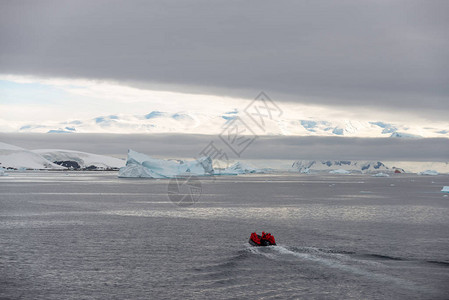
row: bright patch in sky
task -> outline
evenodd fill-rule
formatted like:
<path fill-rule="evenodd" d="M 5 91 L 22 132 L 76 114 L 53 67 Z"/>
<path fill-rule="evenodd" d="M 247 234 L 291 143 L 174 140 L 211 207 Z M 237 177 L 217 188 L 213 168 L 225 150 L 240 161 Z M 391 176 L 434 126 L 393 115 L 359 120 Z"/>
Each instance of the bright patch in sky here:
<path fill-rule="evenodd" d="M 34 128 L 43 128 L 40 132 L 57 132 L 62 130 L 73 132 L 114 132 L 119 133 L 136 132 L 158 132 L 217 133 L 223 125 L 232 120 L 234 116 L 228 112 L 243 112 L 253 99 L 246 99 L 214 95 L 206 95 L 141 89 L 114 82 L 80 79 L 49 78 L 3 75 L 0 79 L 0 132 L 12 132 Z M 319 129 L 324 134 L 355 135 L 369 127 L 385 134 L 385 129 L 375 125 L 379 122 L 394 122 L 395 126 L 403 124 L 403 128 L 412 127 L 415 135 L 429 136 L 427 132 L 422 132 L 421 127 L 432 127 L 430 132 L 441 132 L 449 127 L 447 123 L 441 122 L 432 123 L 427 120 L 394 111 L 371 110 L 355 107 L 313 105 L 313 99 L 306 99 L 301 103 L 282 102 L 270 95 L 283 112 L 282 117 L 272 122 L 277 128 L 264 133 L 289 135 L 318 134 Z M 148 123 L 155 118 L 146 118 L 150 114 L 168 118 L 162 124 Z M 334 121 L 338 123 L 332 128 L 325 124 Z M 183 125 L 179 127 L 175 121 L 182 121 Z M 372 122 L 366 126 L 360 123 L 368 121 Z M 372 136 L 370 132 L 364 136 Z M 309 124 L 315 124 L 312 129 Z M 442 133 L 435 133 L 436 137 Z M 121 122 L 119 127 L 117 120 Z"/>
<path fill-rule="evenodd" d="M 189 111 L 217 113 L 241 103 L 242 99 L 234 99 L 221 96 L 187 94 L 163 91 L 144 90 L 110 82 L 91 80 L 55 79 L 46 79 L 33 77 L 13 76 L 0 76 L 0 96 L 2 112 L 0 116 L 2 119 L 28 122 L 37 121 L 62 121 L 67 119 L 96 117 L 100 115 L 121 113 L 126 114 L 144 114 L 156 110 L 172 112 Z M 45 114 L 26 114 L 25 110 L 31 107 L 44 107 Z"/>

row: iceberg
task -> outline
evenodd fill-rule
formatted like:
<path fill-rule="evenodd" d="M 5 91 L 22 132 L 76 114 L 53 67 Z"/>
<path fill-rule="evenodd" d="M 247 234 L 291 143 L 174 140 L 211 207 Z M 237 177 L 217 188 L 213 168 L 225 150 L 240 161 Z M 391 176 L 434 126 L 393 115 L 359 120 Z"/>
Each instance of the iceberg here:
<path fill-rule="evenodd" d="M 449 186 L 443 186 L 442 190 L 440 191 L 443 192 L 449 193 Z"/>
<path fill-rule="evenodd" d="M 435 176 L 440 174 L 437 171 L 433 170 L 428 170 L 418 173 L 418 175 L 426 175 Z"/>
<path fill-rule="evenodd" d="M 328 172 L 331 174 L 349 174 L 352 172 L 342 169 L 335 169 L 337 170 L 332 170 Z"/>
<path fill-rule="evenodd" d="M 202 176 L 213 175 L 214 171 L 212 164 L 212 159 L 209 157 L 202 157 L 194 161 L 181 161 L 157 159 L 153 158 L 141 153 L 129 149 L 126 164 L 126 166 L 119 169 L 118 177 L 125 178 L 173 178 L 177 176 L 189 175 Z"/>
<path fill-rule="evenodd" d="M 0 168 L 0 176 L 7 176 L 9 175 L 5 173 L 5 169 L 1 167 Z"/>
<path fill-rule="evenodd" d="M 306 174 L 310 174 L 311 172 L 309 168 L 304 168 L 300 170 L 299 173 Z"/>
<path fill-rule="evenodd" d="M 389 177 L 389 175 L 385 173 L 384 173 L 380 172 L 382 173 L 377 173 L 371 176 L 374 177 Z"/>
<path fill-rule="evenodd" d="M 243 174 L 260 173 L 264 173 L 264 171 L 256 168 L 248 164 L 246 164 L 241 162 L 237 162 L 225 169 L 220 172 L 219 173 L 219 174 L 226 175 L 238 175 Z"/>

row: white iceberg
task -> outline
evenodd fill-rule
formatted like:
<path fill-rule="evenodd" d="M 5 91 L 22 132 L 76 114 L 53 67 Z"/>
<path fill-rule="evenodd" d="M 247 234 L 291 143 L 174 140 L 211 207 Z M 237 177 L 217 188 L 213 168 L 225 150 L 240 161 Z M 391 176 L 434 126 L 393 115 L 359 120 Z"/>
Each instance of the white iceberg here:
<path fill-rule="evenodd" d="M 335 170 L 329 171 L 330 174 L 350 174 L 351 172 L 347 170 L 341 169 L 337 169 Z"/>
<path fill-rule="evenodd" d="M 183 161 L 165 160 L 152 158 L 144 154 L 136 152 L 130 149 L 128 152 L 128 156 L 125 167 L 120 168 L 118 175 L 118 177 L 129 178 L 141 177 L 148 178 L 172 178 L 178 176 L 187 175 L 202 176 L 211 175 L 215 172 L 212 166 L 212 159 L 209 157 L 203 157 L 193 161 Z"/>
<path fill-rule="evenodd" d="M 371 176 L 374 177 L 389 177 L 389 175 L 385 173 L 384 173 L 380 172 L 382 173 L 377 173 Z"/>
<path fill-rule="evenodd" d="M 8 174 L 6 173 L 4 168 L 0 167 L 0 176 L 8 176 Z"/>
<path fill-rule="evenodd" d="M 449 193 L 449 186 L 444 186 L 441 191 L 442 192 L 444 192 Z"/>
<path fill-rule="evenodd" d="M 435 176 L 440 174 L 437 171 L 433 170 L 428 170 L 418 173 L 418 175 L 426 175 Z"/>
<path fill-rule="evenodd" d="M 258 169 L 248 164 L 246 164 L 241 162 L 237 162 L 235 163 L 229 167 L 219 172 L 219 174 L 226 175 L 238 175 L 243 174 L 260 173 L 264 173 L 264 171 L 260 169 Z"/>
<path fill-rule="evenodd" d="M 299 173 L 306 174 L 310 174 L 311 172 L 309 168 L 304 168 L 300 170 Z"/>

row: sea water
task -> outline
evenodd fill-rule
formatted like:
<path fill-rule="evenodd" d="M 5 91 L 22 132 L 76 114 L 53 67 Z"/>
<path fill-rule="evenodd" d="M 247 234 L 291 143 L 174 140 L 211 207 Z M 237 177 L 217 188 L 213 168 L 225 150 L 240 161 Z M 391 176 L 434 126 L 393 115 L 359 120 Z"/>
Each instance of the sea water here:
<path fill-rule="evenodd" d="M 166 194 L 169 180 L 135 179 L 119 179 L 114 172 L 10 172 L 9 176 L 0 178 L 0 299 L 171 299 L 175 298 L 208 299 L 249 298 L 358 299 L 448 299 L 449 293 L 449 199 L 439 190 L 449 183 L 449 175 L 431 177 L 401 174 L 378 178 L 367 175 L 329 175 L 271 174 L 199 178 L 200 188 L 196 185 L 194 205 L 181 206 Z M 256 248 L 248 244 L 250 232 L 270 231 L 275 237 L 279 246 Z"/>

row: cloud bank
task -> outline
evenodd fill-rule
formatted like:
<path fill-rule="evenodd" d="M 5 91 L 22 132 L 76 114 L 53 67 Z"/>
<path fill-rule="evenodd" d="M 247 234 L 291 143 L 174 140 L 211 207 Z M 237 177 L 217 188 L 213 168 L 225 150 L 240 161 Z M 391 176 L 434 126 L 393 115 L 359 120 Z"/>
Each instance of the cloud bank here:
<path fill-rule="evenodd" d="M 228 147 L 215 135 L 156 134 L 33 134 L 0 133 L 0 141 L 29 149 L 69 149 L 125 158 L 128 148 L 157 157 L 166 158 L 185 158 L 189 159 L 199 156 L 200 152 L 212 141 L 219 149 L 228 154 L 229 159 L 233 160 L 248 159 L 272 159 L 295 160 L 299 159 L 374 160 L 403 161 L 444 161 L 449 162 L 449 139 L 428 138 L 424 139 L 357 138 L 321 137 L 261 137 L 257 140 L 243 152 L 240 158 L 236 157 Z"/>
<path fill-rule="evenodd" d="M 106 79 L 113 80 L 140 88 L 144 88 L 252 98 L 262 89 L 281 101 L 337 106 L 348 111 L 356 108 L 377 109 L 412 114 L 434 120 L 446 120 L 449 109 L 449 33 L 449 1 L 276 1 L 248 1 L 244 2 L 224 1 L 86 1 L 1 1 L 0 9 L 0 70 L 4 74 L 75 78 Z"/>

